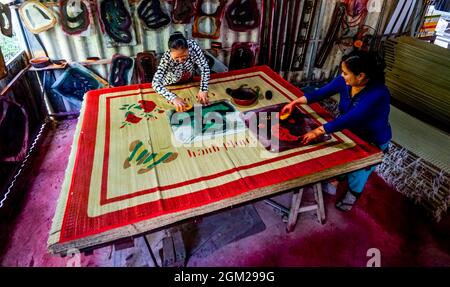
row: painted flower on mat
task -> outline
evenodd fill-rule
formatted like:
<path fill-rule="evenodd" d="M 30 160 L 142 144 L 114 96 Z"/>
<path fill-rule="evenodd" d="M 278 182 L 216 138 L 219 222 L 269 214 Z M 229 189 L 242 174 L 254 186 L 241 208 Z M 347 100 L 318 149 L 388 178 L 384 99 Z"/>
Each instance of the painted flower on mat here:
<path fill-rule="evenodd" d="M 157 114 L 164 113 L 164 110 L 159 108 L 153 101 L 147 100 L 139 100 L 137 104 L 125 104 L 119 109 L 125 111 L 124 119 L 120 128 L 123 128 L 130 125 L 139 123 L 142 119 L 153 120 L 158 119 Z"/>
<path fill-rule="evenodd" d="M 142 121 L 142 118 L 137 116 L 133 113 L 132 112 L 128 112 L 126 115 L 126 117 L 125 121 L 129 123 L 133 123 L 134 124 L 140 122 L 141 119 Z"/>
<path fill-rule="evenodd" d="M 156 104 L 153 101 L 143 100 L 138 101 L 138 102 L 145 113 L 147 113 L 151 112 L 156 108 Z"/>

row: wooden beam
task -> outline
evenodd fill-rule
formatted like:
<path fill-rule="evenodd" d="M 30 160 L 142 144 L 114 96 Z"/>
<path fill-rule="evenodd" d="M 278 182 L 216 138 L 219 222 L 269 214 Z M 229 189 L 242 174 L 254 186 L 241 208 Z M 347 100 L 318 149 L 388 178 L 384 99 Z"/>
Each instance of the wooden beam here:
<path fill-rule="evenodd" d="M 6 96 L 6 95 L 15 83 L 22 78 L 22 77 L 29 69 L 31 65 L 28 65 L 18 73 L 8 84 L 4 87 L 0 93 L 0 97 Z"/>

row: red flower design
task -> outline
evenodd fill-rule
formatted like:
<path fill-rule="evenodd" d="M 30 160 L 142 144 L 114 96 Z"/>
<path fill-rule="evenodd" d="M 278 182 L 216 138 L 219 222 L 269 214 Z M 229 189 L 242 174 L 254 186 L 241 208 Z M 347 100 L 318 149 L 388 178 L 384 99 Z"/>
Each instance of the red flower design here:
<path fill-rule="evenodd" d="M 126 121 L 132 123 L 136 124 L 137 123 L 141 121 L 143 119 L 137 116 L 133 113 L 129 112 L 126 117 Z"/>
<path fill-rule="evenodd" d="M 139 100 L 138 103 L 140 104 L 146 114 L 147 113 L 151 112 L 155 109 L 156 105 L 153 101 L 143 100 Z"/>

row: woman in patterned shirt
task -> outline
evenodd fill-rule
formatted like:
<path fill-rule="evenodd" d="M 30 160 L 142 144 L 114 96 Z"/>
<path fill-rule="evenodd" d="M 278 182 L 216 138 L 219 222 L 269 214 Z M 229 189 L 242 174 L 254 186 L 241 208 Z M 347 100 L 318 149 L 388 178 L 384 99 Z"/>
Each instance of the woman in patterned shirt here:
<path fill-rule="evenodd" d="M 200 90 L 197 95 L 197 100 L 202 104 L 208 104 L 208 84 L 210 77 L 210 70 L 204 54 L 199 45 L 194 40 L 186 40 L 181 32 L 175 32 L 170 37 L 168 42 L 169 50 L 162 55 L 158 68 L 153 78 L 152 86 L 155 91 L 166 98 L 170 102 L 174 105 L 177 110 L 185 110 L 188 104 L 181 98 L 172 92 L 168 90 L 165 86 L 177 83 L 181 83 L 189 81 L 192 77 L 194 70 L 194 63 L 198 66 L 201 72 Z"/>

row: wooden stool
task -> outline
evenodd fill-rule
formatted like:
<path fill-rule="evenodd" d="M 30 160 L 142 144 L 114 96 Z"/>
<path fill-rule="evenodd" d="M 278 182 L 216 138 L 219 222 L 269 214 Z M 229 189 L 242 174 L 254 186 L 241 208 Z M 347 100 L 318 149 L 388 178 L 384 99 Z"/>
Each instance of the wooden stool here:
<path fill-rule="evenodd" d="M 313 211 L 311 210 L 316 210 L 318 220 L 322 225 L 326 217 L 324 205 L 321 184 L 320 182 L 313 185 L 312 187 L 316 204 L 301 207 L 301 204 L 303 192 L 303 187 L 293 193 L 287 226 L 286 228 L 287 232 L 291 232 L 294 230 L 297 220 L 298 214 L 304 212 Z"/>
<path fill-rule="evenodd" d="M 326 217 L 322 191 L 321 182 L 317 182 L 311 186 L 314 193 L 315 204 L 307 206 L 301 206 L 302 199 L 304 188 L 294 191 L 291 201 L 291 205 L 290 210 L 272 200 L 265 200 L 265 202 L 272 206 L 276 208 L 283 213 L 288 216 L 286 231 L 291 233 L 294 229 L 297 221 L 298 215 L 300 213 L 316 210 L 318 220 L 322 225 L 324 222 Z"/>

